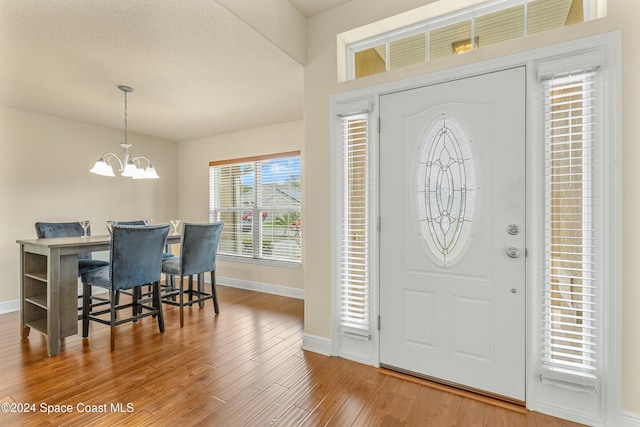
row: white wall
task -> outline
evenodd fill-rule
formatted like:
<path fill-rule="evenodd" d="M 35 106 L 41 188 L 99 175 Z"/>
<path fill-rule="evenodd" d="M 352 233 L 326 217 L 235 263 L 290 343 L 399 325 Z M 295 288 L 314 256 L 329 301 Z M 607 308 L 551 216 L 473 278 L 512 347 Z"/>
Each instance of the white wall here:
<path fill-rule="evenodd" d="M 640 129 L 637 125 L 640 109 L 640 81 L 637 77 L 640 66 L 637 43 L 640 38 L 640 3 L 636 0 L 608 0 L 607 17 L 598 20 L 485 47 L 475 52 L 349 82 L 337 83 L 337 61 L 336 36 L 340 33 L 432 2 L 409 0 L 355 0 L 308 20 L 307 47 L 307 64 L 305 68 L 305 195 L 305 210 L 306 238 L 304 255 L 305 311 L 305 334 L 331 338 L 331 308 L 330 235 L 326 231 L 330 228 L 329 98 L 332 94 L 344 92 L 367 86 L 491 59 L 527 50 L 621 29 L 623 36 L 623 147 L 623 260 L 622 355 L 622 409 L 640 415 L 640 338 L 640 311 L 635 307 L 640 299 L 640 263 L 637 258 L 640 251 L 640 200 L 635 193 L 637 184 L 640 180 L 640 169 L 634 164 L 640 153 Z"/>
<path fill-rule="evenodd" d="M 222 5 L 245 22 L 273 44 L 277 46 L 301 65 L 305 64 L 305 45 L 306 21 L 305 17 L 286 0 L 261 0 L 257 2 L 253 0 L 216 0 Z"/>
<path fill-rule="evenodd" d="M 209 222 L 209 162 L 243 157 L 302 150 L 304 134 L 302 120 L 269 126 L 180 143 L 177 166 L 180 177 L 179 184 L 179 217 L 182 221 L 193 222 Z M 217 278 L 224 285 L 222 278 L 228 278 L 243 282 L 249 282 L 286 288 L 303 289 L 303 269 L 278 268 L 242 263 L 218 261 L 216 271 Z"/>
<path fill-rule="evenodd" d="M 34 222 L 39 221 L 73 221 L 88 218 L 92 224 L 92 235 L 107 234 L 105 223 L 107 219 L 120 220 L 145 218 L 160 222 L 166 222 L 177 213 L 177 172 L 174 159 L 177 153 L 177 143 L 129 134 L 132 154 L 143 155 L 151 159 L 161 177 L 160 180 L 134 180 L 122 177 L 108 178 L 92 174 L 88 171 L 103 152 L 112 151 L 122 157 L 122 149 L 118 144 L 123 141 L 123 131 L 95 126 L 11 108 L 0 106 L 0 284 L 0 303 L 19 299 L 19 250 L 16 239 L 35 238 Z"/>

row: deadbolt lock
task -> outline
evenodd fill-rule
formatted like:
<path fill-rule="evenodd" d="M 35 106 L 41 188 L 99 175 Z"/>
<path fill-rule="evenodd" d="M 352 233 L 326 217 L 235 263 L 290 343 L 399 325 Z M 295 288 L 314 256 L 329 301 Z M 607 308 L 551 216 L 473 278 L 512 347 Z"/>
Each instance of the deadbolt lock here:
<path fill-rule="evenodd" d="M 518 258 L 520 255 L 520 251 L 515 247 L 509 247 L 507 251 L 507 255 L 511 258 Z"/>

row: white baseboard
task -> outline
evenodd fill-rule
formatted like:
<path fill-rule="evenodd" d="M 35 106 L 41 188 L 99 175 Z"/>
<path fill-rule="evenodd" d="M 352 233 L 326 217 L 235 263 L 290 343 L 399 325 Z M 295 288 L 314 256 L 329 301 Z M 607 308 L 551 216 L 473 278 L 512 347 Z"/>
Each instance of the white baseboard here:
<path fill-rule="evenodd" d="M 18 298 L 17 300 L 13 300 L 0 302 L 0 314 L 8 313 L 10 312 L 19 311 L 20 307 L 20 301 Z"/>
<path fill-rule="evenodd" d="M 345 359 L 369 366 L 376 366 L 375 362 L 373 358 L 367 356 L 363 356 L 362 354 L 346 352 L 347 351 L 343 351 L 338 355 Z"/>
<path fill-rule="evenodd" d="M 331 352 L 332 344 L 331 340 L 327 338 L 313 335 L 305 334 L 303 338 L 302 349 L 305 350 L 310 351 L 321 354 L 327 356 L 331 356 Z"/>
<path fill-rule="evenodd" d="M 299 299 L 304 299 L 304 290 L 302 289 L 293 288 L 276 285 L 257 282 L 247 281 L 223 277 L 216 277 L 216 281 L 219 285 L 255 291 Z"/>
<path fill-rule="evenodd" d="M 620 416 L 619 427 L 640 427 L 640 414 L 631 413 L 631 412 L 622 411 Z"/>

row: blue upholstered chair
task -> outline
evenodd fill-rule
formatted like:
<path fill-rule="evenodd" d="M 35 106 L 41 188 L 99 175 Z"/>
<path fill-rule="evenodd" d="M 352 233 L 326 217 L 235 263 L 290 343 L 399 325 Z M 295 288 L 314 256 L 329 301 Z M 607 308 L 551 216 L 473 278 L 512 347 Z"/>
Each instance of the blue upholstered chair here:
<path fill-rule="evenodd" d="M 81 276 L 84 288 L 83 315 L 83 337 L 88 337 L 89 327 L 89 322 L 94 321 L 111 326 L 111 350 L 113 351 L 115 343 L 114 331 L 116 326 L 126 322 L 131 322 L 147 316 L 156 316 L 160 332 L 165 332 L 160 295 L 160 280 L 162 264 L 162 254 L 169 231 L 169 225 L 147 226 L 126 226 L 114 225 L 111 235 L 110 254 L 110 262 L 108 266 L 86 272 Z M 116 291 L 131 289 L 148 284 L 152 285 L 151 305 L 145 304 L 138 298 L 132 298 L 131 302 L 121 305 L 116 303 Z M 91 294 L 88 289 L 91 285 L 108 289 L 110 304 L 108 309 L 94 308 L 91 304 Z M 126 308 L 132 308 L 131 317 L 116 319 L 116 312 Z M 109 313 L 109 319 L 103 318 Z"/>
<path fill-rule="evenodd" d="M 59 223 L 49 222 L 36 222 L 35 227 L 37 238 L 47 238 L 70 237 L 83 236 L 83 230 L 79 222 L 63 222 Z M 92 255 L 90 252 L 78 254 L 78 276 L 90 270 L 108 265 L 108 261 L 96 260 L 92 259 Z M 91 235 L 90 225 L 87 230 L 87 235 Z"/>
<path fill-rule="evenodd" d="M 35 227 L 37 238 L 47 238 L 76 237 L 83 236 L 84 231 L 82 227 L 79 222 L 36 222 Z M 78 276 L 95 269 L 109 265 L 108 261 L 98 260 L 93 260 L 91 252 L 78 254 Z M 94 297 L 94 304 L 100 305 L 104 305 L 106 301 L 104 298 Z M 87 227 L 87 236 L 91 235 L 91 226 Z M 79 294 L 79 299 L 82 300 L 83 296 Z M 79 311 L 83 308 L 79 306 Z M 81 314 L 79 314 L 78 318 L 81 318 Z"/>
<path fill-rule="evenodd" d="M 143 220 L 132 220 L 130 221 L 115 221 L 114 224 L 121 225 L 147 225 L 147 221 Z"/>
<path fill-rule="evenodd" d="M 147 225 L 147 221 L 143 220 L 131 220 L 129 221 L 112 221 L 114 225 L 121 225 L 138 226 L 142 226 Z M 171 253 L 165 252 L 164 251 L 162 255 L 163 259 L 175 256 Z"/>
<path fill-rule="evenodd" d="M 143 219 L 138 220 L 118 221 L 110 221 L 114 225 L 137 226 L 143 226 L 147 225 L 147 221 Z M 134 295 L 130 292 L 126 291 L 121 292 L 124 294 L 138 297 L 144 297 L 142 296 L 148 297 L 152 291 L 150 289 L 145 292 L 138 295 Z M 172 253 L 166 252 L 169 248 L 165 246 L 165 252 L 163 252 L 162 257 L 164 259 L 175 256 Z M 118 291 L 116 295 L 116 304 L 119 304 L 120 296 L 120 291 Z M 137 294 L 138 289 L 136 289 Z"/>
<path fill-rule="evenodd" d="M 185 304 L 189 306 L 196 303 L 202 308 L 206 299 L 212 299 L 215 313 L 219 314 L 219 306 L 217 296 L 215 279 L 216 257 L 223 226 L 222 222 L 203 224 L 185 223 L 182 231 L 180 256 L 166 259 L 162 261 L 162 272 L 171 276 L 170 284 L 162 296 L 162 302 L 180 307 L 180 327 L 184 325 L 184 317 L 183 313 Z M 211 272 L 211 292 L 207 293 L 204 289 L 204 272 Z M 198 290 L 193 289 L 193 274 L 198 276 Z M 184 291 L 183 277 L 188 276 L 188 289 Z M 180 276 L 177 289 L 174 285 L 174 276 Z M 189 298 L 188 302 L 184 300 L 185 292 Z M 177 294 L 178 301 L 174 300 Z"/>

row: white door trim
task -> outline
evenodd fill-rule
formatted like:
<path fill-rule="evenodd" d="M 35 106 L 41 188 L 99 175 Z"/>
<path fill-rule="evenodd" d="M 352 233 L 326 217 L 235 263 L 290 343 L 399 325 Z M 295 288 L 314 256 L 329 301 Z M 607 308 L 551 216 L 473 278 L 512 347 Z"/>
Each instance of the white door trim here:
<path fill-rule="evenodd" d="M 338 110 L 344 111 L 347 104 L 367 100 L 371 106 L 372 127 L 378 117 L 379 97 L 384 94 L 524 65 L 527 69 L 527 106 L 539 105 L 540 97 L 535 71 L 536 63 L 558 57 L 601 49 L 606 59 L 604 135 L 610 148 L 603 162 L 608 169 L 603 171 L 607 187 L 605 204 L 608 208 L 608 229 L 602 231 L 607 238 L 602 249 L 605 267 L 603 281 L 608 286 L 603 316 L 605 342 L 604 355 L 604 385 L 601 400 L 603 410 L 597 418 L 580 419 L 580 413 L 553 403 L 555 399 L 538 386 L 539 380 L 536 376 L 538 361 L 536 352 L 538 331 L 537 316 L 527 315 L 527 403 L 527 408 L 533 410 L 594 425 L 616 425 L 620 419 L 621 355 L 621 220 L 622 216 L 621 199 L 621 36 L 618 31 L 525 52 L 489 61 L 356 90 L 331 96 L 332 176 L 336 173 L 340 138 L 336 138 Z M 538 272 L 540 247 L 536 236 L 541 232 L 539 224 L 542 213 L 537 202 L 542 194 L 540 152 L 534 143 L 543 137 L 537 124 L 541 123 L 542 109 L 527 108 L 527 239 L 529 256 L 527 260 L 527 313 L 537 313 L 540 276 Z M 338 330 L 339 321 L 336 300 L 338 293 L 339 275 L 336 267 L 340 252 L 335 227 L 332 231 L 332 290 L 333 296 L 332 319 L 334 327 L 332 338 L 332 354 L 379 366 L 379 349 L 378 332 L 374 321 L 371 326 L 371 339 L 367 342 L 342 336 Z M 379 216 L 378 201 L 378 133 L 373 130 L 370 134 L 372 151 L 370 219 L 373 225 Z M 377 266 L 379 241 L 375 227 L 371 227 L 371 293 L 371 319 L 377 319 L 379 286 Z M 335 195 L 339 194 L 334 182 L 332 188 L 332 224 L 336 224 L 342 205 Z"/>

